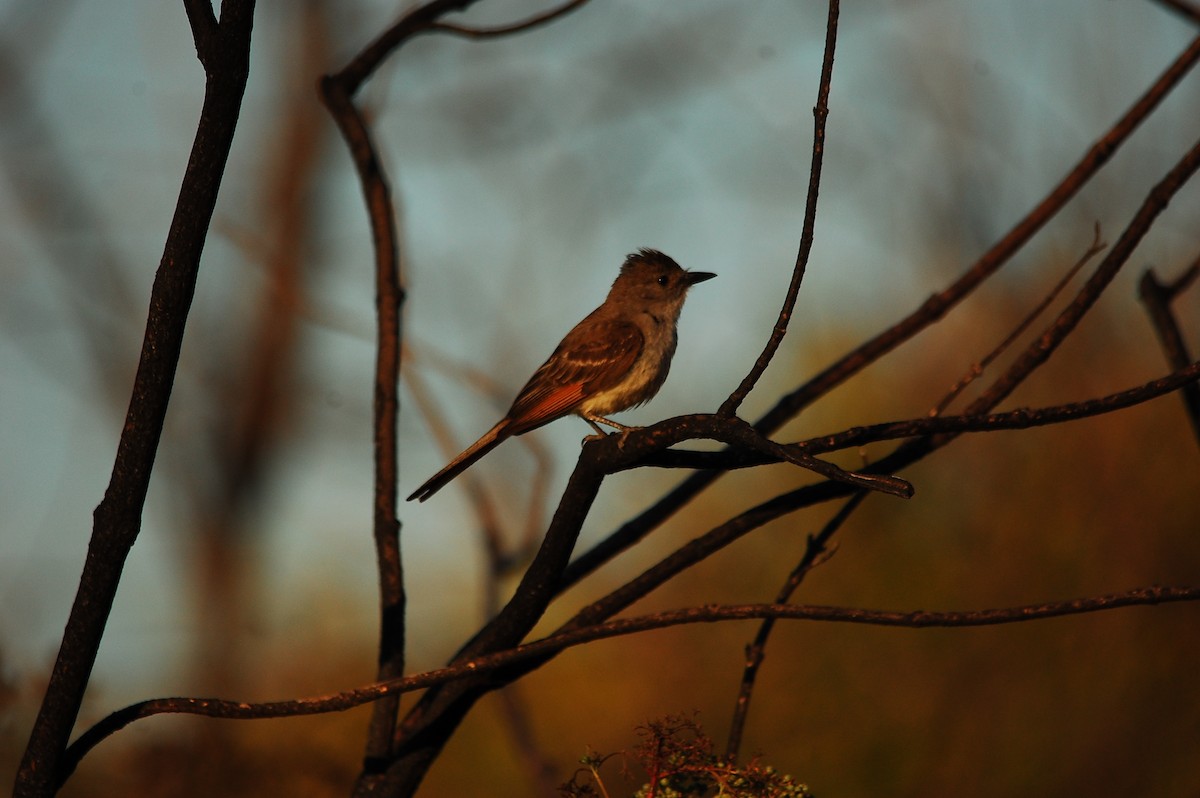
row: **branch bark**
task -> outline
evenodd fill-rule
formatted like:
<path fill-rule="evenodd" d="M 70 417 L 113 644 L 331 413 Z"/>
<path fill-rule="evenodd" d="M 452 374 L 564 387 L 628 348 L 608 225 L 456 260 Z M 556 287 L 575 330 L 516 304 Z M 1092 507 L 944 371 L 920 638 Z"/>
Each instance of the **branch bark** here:
<path fill-rule="evenodd" d="M 87 731 L 73 745 L 68 758 L 72 766 L 105 738 L 138 720 L 162 714 L 184 714 L 239 720 L 292 717 L 339 712 L 398 693 L 433 688 L 461 680 L 477 680 L 487 673 L 533 661 L 544 661 L 566 649 L 600 640 L 689 624 L 763 619 L 794 620 L 909 628 L 960 628 L 1020 623 L 1141 606 L 1200 601 L 1200 586 L 1150 586 L 1102 596 L 995 609 L 954 612 L 880 610 L 820 605 L 782 604 L 706 605 L 614 620 L 592 626 L 558 633 L 523 645 L 456 662 L 447 667 L 320 697 L 260 703 L 189 697 L 160 698 L 139 702 L 111 714 Z"/>
<path fill-rule="evenodd" d="M 55 794 L 63 778 L 62 761 L 69 736 L 78 714 L 126 559 L 139 534 L 143 508 L 169 402 L 202 253 L 234 135 L 248 76 L 254 0 L 224 0 L 218 23 L 208 3 L 192 1 L 184 3 L 207 79 L 200 119 L 161 260 L 155 276 L 141 354 L 108 488 L 94 513 L 93 531 L 85 564 L 57 658 L 16 779 L 14 797 L 31 798 Z"/>

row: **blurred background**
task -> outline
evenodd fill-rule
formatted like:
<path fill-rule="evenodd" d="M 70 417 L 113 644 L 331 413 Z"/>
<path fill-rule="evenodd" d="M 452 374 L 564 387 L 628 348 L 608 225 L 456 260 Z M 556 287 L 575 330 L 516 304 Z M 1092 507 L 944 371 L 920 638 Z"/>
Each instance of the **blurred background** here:
<path fill-rule="evenodd" d="M 487 42 L 420 36 L 387 61 L 363 92 L 397 201 L 405 257 L 407 378 L 401 418 L 401 496 L 446 462 L 421 402 L 434 404 L 457 449 L 486 430 L 566 330 L 601 301 L 625 253 L 646 245 L 720 277 L 695 289 L 684 312 L 673 375 L 655 402 L 621 417 L 629 424 L 715 409 L 751 366 L 776 319 L 799 240 L 825 20 L 823 3 L 630 2 L 598 2 L 536 32 Z M 378 605 L 370 520 L 374 277 L 367 220 L 351 162 L 314 90 L 395 18 L 396 3 L 263 2 L 258 7 L 250 87 L 209 240 L 145 520 L 103 642 L 81 724 L 141 698 L 184 694 L 267 700 L 327 693 L 373 680 Z M 196 122 L 204 81 L 179 3 L 0 0 L 0 781 L 10 784 L 70 607 L 129 396 L 150 291 Z M 843 5 L 815 246 L 788 339 L 741 414 L 752 421 L 802 381 L 945 286 L 1039 201 L 1197 34 L 1196 27 L 1156 2 L 1011 4 L 917 0 Z M 1200 608 L 1177 605 L 978 630 L 924 631 L 791 623 L 778 626 L 759 680 L 743 747 L 825 796 L 1198 795 Z M 1053 428 L 964 437 L 905 475 L 918 489 L 912 502 L 872 497 L 839 535 L 837 555 L 810 576 L 796 600 L 890 609 L 979 609 L 1200 581 L 1200 468 L 1182 402 L 1173 395 L 1118 414 Z M 568 778 L 584 752 L 629 749 L 647 719 L 691 711 L 722 746 L 754 623 L 682 628 L 573 649 L 519 684 L 515 697 L 484 699 L 431 772 L 423 795 L 522 796 Z M 776 437 L 790 441 L 862 424 L 921 415 L 1006 334 L 1086 249 L 1097 222 L 1112 243 L 1147 193 L 1200 134 L 1200 77 L 1191 74 L 1088 186 L 1010 265 L 950 316 L 804 413 Z M 154 717 L 102 744 L 70 782 L 65 795 L 347 795 L 362 756 L 367 710 L 334 716 L 244 723 Z M 1005 407 L 1071 402 L 1131 387 L 1169 371 L 1135 289 L 1146 267 L 1169 280 L 1197 256 L 1200 185 L 1180 192 L 1082 327 Z M 402 507 L 412 670 L 438 666 L 478 627 L 493 600 L 478 519 L 455 485 L 423 505 Z M 776 521 L 666 586 L 633 611 L 771 599 L 833 507 Z M 639 547 L 563 598 L 546 628 L 731 515 L 808 477 L 781 466 L 728 477 Z M 512 441 L 475 467 L 498 510 L 506 547 L 519 551 L 529 529 L 529 484 L 542 464 L 551 498 L 562 488 L 587 426 L 564 420 L 536 434 L 536 451 Z M 599 540 L 682 478 L 668 471 L 641 471 L 608 480 L 580 545 Z M 510 22 L 546 7 L 534 2 L 487 0 L 461 20 L 477 26 Z M 1200 306 L 1195 288 L 1175 303 L 1193 351 L 1200 346 Z M 888 448 L 835 457 L 850 468 Z"/>

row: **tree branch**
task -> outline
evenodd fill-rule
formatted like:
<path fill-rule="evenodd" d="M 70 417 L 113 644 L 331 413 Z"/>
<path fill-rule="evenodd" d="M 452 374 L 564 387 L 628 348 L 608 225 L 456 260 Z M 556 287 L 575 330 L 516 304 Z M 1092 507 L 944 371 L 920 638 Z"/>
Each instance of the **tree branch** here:
<path fill-rule="evenodd" d="M 820 436 L 790 444 L 777 444 L 790 451 L 817 454 L 861 446 L 871 443 L 928 435 L 1025 429 L 1079 420 L 1125 409 L 1165 395 L 1200 382 L 1200 361 L 1170 374 L 1135 387 L 1097 398 L 1042 408 L 1022 408 L 993 414 L 932 416 L 854 427 L 835 434 Z M 723 450 L 714 452 L 668 449 L 647 456 L 636 464 L 668 468 L 730 470 L 780 462 L 782 457 L 757 450 Z"/>
<path fill-rule="evenodd" d="M 390 187 L 378 160 L 377 151 L 364 118 L 347 93 L 345 83 L 328 76 L 320 81 L 321 95 L 348 146 L 358 173 L 372 231 L 375 268 L 377 330 L 373 414 L 374 467 L 373 534 L 380 591 L 380 641 L 377 672 L 381 681 L 404 673 L 405 649 L 405 593 L 397 508 L 398 463 L 397 442 L 398 397 L 402 325 L 400 316 L 405 294 L 399 277 L 399 246 Z M 375 705 L 368 733 L 366 763 L 389 761 L 391 754 L 399 705 L 398 698 Z"/>
<path fill-rule="evenodd" d="M 96 510 L 88 554 L 54 667 L 17 776 L 14 795 L 18 798 L 50 797 L 61 781 L 63 756 L 69 735 L 76 720 L 127 557 L 140 532 L 141 517 L 171 393 L 204 245 L 233 139 L 248 76 L 254 0 L 225 0 L 215 34 L 195 1 L 185 5 L 206 74 L 206 90 L 195 137 L 162 256 L 152 287 L 145 337 L 109 484 Z"/>
<path fill-rule="evenodd" d="M 503 37 L 532 30 L 550 23 L 576 10 L 589 0 L 570 0 L 557 7 L 512 24 L 487 28 L 475 28 L 437 21 L 430 25 L 428 29 L 477 40 Z"/>
<path fill-rule="evenodd" d="M 837 26 L 840 9 L 839 0 L 830 0 L 828 7 L 824 54 L 816 104 L 813 109 L 814 127 L 810 172 L 800 244 L 790 283 L 774 328 L 762 352 L 746 376 L 735 390 L 718 409 L 718 416 L 733 416 L 772 360 L 787 331 L 812 249 L 824 150 L 826 121 L 829 113 L 828 105 L 837 35 Z"/>
<path fill-rule="evenodd" d="M 1168 362 L 1172 368 L 1181 369 L 1192 359 L 1181 330 L 1170 306 L 1174 298 L 1191 284 L 1200 273 L 1200 257 L 1176 280 L 1169 285 L 1160 283 L 1152 268 L 1144 273 L 1139 285 L 1139 294 L 1158 336 Z M 1195 435 L 1200 443 L 1200 385 L 1193 383 L 1182 387 L 1181 396 Z"/>
<path fill-rule="evenodd" d="M 957 612 L 934 612 L 921 610 L 902 612 L 819 605 L 772 604 L 708 605 L 621 619 L 558 633 L 524 645 L 457 662 L 450 666 L 325 696 L 254 704 L 218 699 L 179 697 L 144 700 L 111 714 L 82 734 L 68 752 L 67 763 L 73 767 L 100 742 L 136 720 L 163 714 L 184 714 L 240 720 L 304 716 L 342 711 L 392 695 L 441 686 L 460 680 L 475 680 L 486 673 L 532 661 L 545 660 L 566 649 L 600 640 L 689 624 L 761 619 L 798 620 L 909 628 L 960 628 L 1018 623 L 1139 606 L 1200 601 L 1200 586 L 1151 586 L 1108 595 L 998 609 Z"/>
<path fill-rule="evenodd" d="M 765 657 L 766 646 L 777 618 L 770 617 L 763 620 L 755 637 L 745 650 L 746 660 L 731 723 L 726 749 L 726 760 L 735 761 L 740 749 L 741 741 L 758 672 Z M 776 595 L 774 605 L 786 604 L 812 568 L 826 560 L 822 556 L 826 551 L 828 542 L 869 494 L 865 491 L 858 491 L 845 503 L 816 536 L 809 536 L 804 554 Z"/>

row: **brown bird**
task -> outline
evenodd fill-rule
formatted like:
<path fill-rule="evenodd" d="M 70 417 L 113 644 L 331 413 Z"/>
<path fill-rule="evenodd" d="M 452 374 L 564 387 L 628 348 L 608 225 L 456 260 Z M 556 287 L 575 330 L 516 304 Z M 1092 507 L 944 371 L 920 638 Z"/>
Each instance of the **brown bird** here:
<path fill-rule="evenodd" d="M 608 414 L 635 407 L 653 398 L 666 379 L 677 341 L 677 322 L 689 287 L 717 276 L 713 273 L 686 271 L 662 252 L 643 248 L 626 259 L 603 304 L 574 327 L 521 390 L 503 419 L 407 497 L 424 501 L 506 439 L 530 431 L 571 413 L 581 416 L 601 435 L 605 434 L 599 423 L 624 431 L 632 429 L 603 417 Z"/>

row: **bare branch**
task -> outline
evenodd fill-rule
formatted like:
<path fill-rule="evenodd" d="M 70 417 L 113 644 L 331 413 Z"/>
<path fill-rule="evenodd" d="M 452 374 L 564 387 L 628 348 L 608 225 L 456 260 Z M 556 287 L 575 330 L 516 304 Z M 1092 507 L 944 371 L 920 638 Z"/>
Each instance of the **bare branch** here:
<path fill-rule="evenodd" d="M 1152 224 L 1174 195 L 1200 167 L 1200 140 L 1184 156 L 1150 192 L 1133 218 L 1109 253 L 1102 261 L 1072 302 L 1038 340 L 1034 342 L 990 388 L 966 409 L 969 414 L 988 410 L 996 405 L 1048 359 L 1093 305 L 1132 253 Z"/>
<path fill-rule="evenodd" d="M 941 318 L 1010 260 L 1110 159 L 1140 125 L 1200 59 L 1200 37 L 1197 37 L 1168 67 L 1156 81 L 1102 137 L 1098 139 L 1070 171 L 1039 203 L 951 285 L 930 297 L 910 315 L 841 358 L 781 400 L 756 423 L 755 427 L 768 435 L 817 398 L 825 394 Z"/>
<path fill-rule="evenodd" d="M 766 646 L 777 619 L 772 617 L 764 619 L 753 641 L 745 647 L 746 660 L 731 723 L 726 749 L 726 758 L 731 761 L 737 758 L 756 678 L 765 656 Z M 789 602 L 792 595 L 812 568 L 826 559 L 821 556 L 826 552 L 827 543 L 844 524 L 870 493 L 861 491 L 852 496 L 838 511 L 816 536 L 809 536 L 804 554 L 776 595 L 774 604 L 779 605 Z"/>
<path fill-rule="evenodd" d="M 446 14 L 465 10 L 479 0 L 432 0 L 407 12 L 402 17 L 362 51 L 345 67 L 334 75 L 327 76 L 324 80 L 338 83 L 341 92 L 348 98 L 354 97 L 365 81 L 393 51 L 413 37 L 428 30 Z"/>
<path fill-rule="evenodd" d="M 61 779 L 63 756 L 83 698 L 126 559 L 140 532 L 142 512 L 169 402 L 206 238 L 239 116 L 248 74 L 254 0 L 225 0 L 217 41 L 211 48 L 202 44 L 207 34 L 195 31 L 206 76 L 206 89 L 200 119 L 160 263 L 154 279 L 141 354 L 108 488 L 94 515 L 93 531 L 87 558 L 56 661 L 17 776 L 14 797 L 51 796 Z M 197 4 L 188 4 L 189 19 L 195 24 L 200 17 Z"/>
<path fill-rule="evenodd" d="M 219 27 L 211 0 L 182 0 L 197 51 L 197 55 L 202 64 L 206 64 L 211 55 L 212 41 L 216 37 Z"/>
<path fill-rule="evenodd" d="M 1049 407 L 1033 409 L 1025 408 L 994 414 L 944 416 L 939 418 L 924 418 L 859 427 L 827 437 L 811 439 L 797 446 L 813 446 L 816 451 L 827 451 L 862 445 L 869 442 L 923 435 L 938 435 L 950 433 L 1024 429 L 1082 419 L 1131 407 L 1197 383 L 1200 379 L 1200 363 L 1194 363 L 1176 372 L 1136 387 L 1098 398 Z"/>
<path fill-rule="evenodd" d="M 762 352 L 744 379 L 718 410 L 718 416 L 733 416 L 768 366 L 784 337 L 796 302 L 812 248 L 824 150 L 826 120 L 829 112 L 828 105 L 837 35 L 837 26 L 840 9 L 839 0 L 830 0 L 828 8 L 824 55 L 816 105 L 813 109 L 814 127 L 810 173 L 800 245 L 790 284 L 774 328 Z"/>
<path fill-rule="evenodd" d="M 1000 344 L 974 366 L 955 384 L 941 401 L 930 411 L 930 415 L 941 415 L 948 406 L 976 379 L 983 374 L 987 367 L 1013 344 L 1020 335 L 1024 333 L 1066 287 L 1084 265 L 1108 245 L 1100 239 L 1100 227 L 1097 222 L 1094 233 L 1093 243 L 1051 290 L 1026 316 Z"/>
<path fill-rule="evenodd" d="M 1182 368 L 1192 359 L 1181 330 L 1170 305 L 1174 298 L 1188 287 L 1200 272 L 1200 258 L 1197 258 L 1181 276 L 1170 284 L 1160 283 L 1153 269 L 1147 269 L 1140 282 L 1139 294 L 1157 334 L 1169 364 L 1176 369 Z M 1200 385 L 1193 383 L 1182 387 L 1181 396 L 1198 442 L 1200 442 Z"/>
<path fill-rule="evenodd" d="M 570 0 L 558 7 L 512 24 L 488 28 L 476 28 L 437 21 L 430 25 L 428 29 L 472 39 L 484 39 L 502 37 L 535 29 L 550 23 L 574 11 L 585 4 L 589 0 Z"/>
<path fill-rule="evenodd" d="M 71 745 L 66 762 L 72 768 L 103 740 L 137 720 L 163 714 L 184 714 L 240 720 L 292 717 L 337 712 L 400 693 L 433 688 L 458 680 L 475 680 L 494 670 L 551 657 L 566 649 L 594 641 L 689 624 L 773 618 L 922 629 L 974 627 L 1018 623 L 1139 606 L 1200 601 L 1200 586 L 1152 586 L 1101 596 L 1007 608 L 958 612 L 933 612 L 921 610 L 901 612 L 817 605 L 772 604 L 709 605 L 615 620 L 570 631 L 564 631 L 524 645 L 457 662 L 451 666 L 325 696 L 260 703 L 185 697 L 155 699 L 139 702 L 114 712 L 87 730 Z"/>
<path fill-rule="evenodd" d="M 320 84 L 323 99 L 347 143 L 358 172 L 372 230 L 375 259 L 377 329 L 373 416 L 374 464 L 373 535 L 380 588 L 380 644 L 378 670 L 380 680 L 403 674 L 405 657 L 405 594 L 397 508 L 398 463 L 397 434 L 401 340 L 401 310 L 405 295 L 399 277 L 399 246 L 390 187 L 378 160 L 377 151 L 365 119 L 346 92 L 344 83 L 326 76 Z M 391 756 L 398 708 L 397 701 L 387 701 L 375 706 L 368 736 L 368 758 L 384 760 Z"/>

